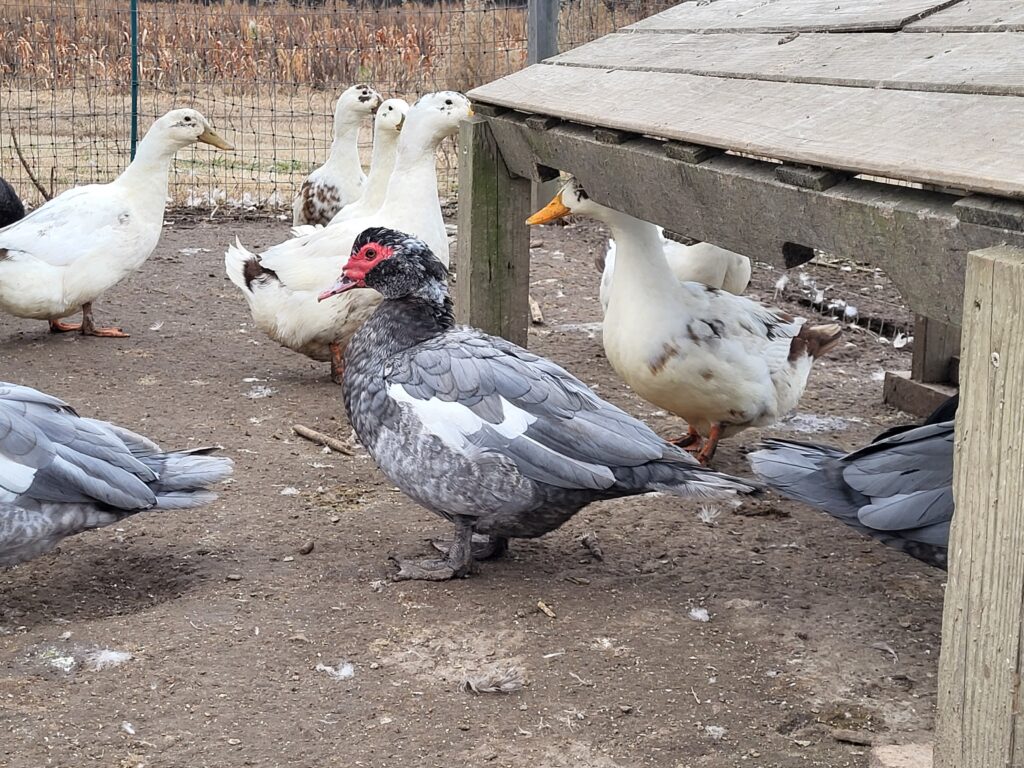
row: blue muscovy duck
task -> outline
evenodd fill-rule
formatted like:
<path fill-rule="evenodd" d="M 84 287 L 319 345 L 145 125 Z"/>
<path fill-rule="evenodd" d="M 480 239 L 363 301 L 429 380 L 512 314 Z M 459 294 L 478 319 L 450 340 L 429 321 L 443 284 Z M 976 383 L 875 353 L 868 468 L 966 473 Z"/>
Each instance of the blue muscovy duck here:
<path fill-rule="evenodd" d="M 954 510 L 952 489 L 954 428 L 959 396 L 954 394 L 920 425 L 894 427 L 879 435 L 868 445 L 849 453 L 827 446 L 775 439 L 762 442 L 761 449 L 748 455 L 754 473 L 769 486 L 786 496 L 818 508 L 863 533 L 938 568 L 946 569 L 949 533 Z"/>
<path fill-rule="evenodd" d="M 504 339 L 455 324 L 446 280 L 447 270 L 421 239 L 377 226 L 359 234 L 339 280 L 319 296 L 321 300 L 354 288 L 373 287 L 384 300 L 353 338 L 345 354 L 343 398 L 357 436 L 386 475 L 413 500 L 455 524 L 456 534 L 444 560 L 399 561 L 398 579 L 444 580 L 468 575 L 475 560 L 504 552 L 508 539 L 536 537 L 554 530 L 591 502 L 658 491 L 699 496 L 755 493 L 757 484 L 701 467 L 690 455 L 661 439 L 646 425 L 603 400 L 563 368 Z"/>
<path fill-rule="evenodd" d="M 165 452 L 149 439 L 110 423 L 81 417 L 63 401 L 31 388 L 0 382 L 0 566 L 11 566 L 53 549 L 64 537 L 105 526 L 142 511 L 184 509 L 203 506 L 217 497 L 208 487 L 232 474 L 231 459 L 206 455 L 213 449 Z"/>

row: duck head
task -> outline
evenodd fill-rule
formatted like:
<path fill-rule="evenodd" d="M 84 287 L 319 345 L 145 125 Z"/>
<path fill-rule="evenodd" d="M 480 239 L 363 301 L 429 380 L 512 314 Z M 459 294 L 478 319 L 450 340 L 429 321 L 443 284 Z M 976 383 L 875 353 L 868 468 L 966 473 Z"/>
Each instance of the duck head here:
<path fill-rule="evenodd" d="M 375 114 L 375 132 L 392 132 L 397 133 L 402 130 L 409 107 L 408 103 L 398 98 L 392 98 L 381 103 Z"/>
<path fill-rule="evenodd" d="M 159 143 L 179 149 L 197 142 L 204 143 L 225 150 L 230 150 L 234 147 L 215 132 L 209 122 L 199 111 L 190 108 L 174 109 L 156 120 L 147 132 L 146 138 L 152 136 L 163 140 Z"/>
<path fill-rule="evenodd" d="M 572 214 L 585 215 L 600 218 L 600 214 L 607 208 L 592 201 L 580 182 L 574 176 L 569 176 L 566 182 L 549 204 L 526 220 L 527 225 L 536 225 L 548 223 Z"/>
<path fill-rule="evenodd" d="M 367 84 L 360 83 L 351 86 L 342 93 L 337 102 L 335 110 L 335 125 L 353 122 L 360 122 L 367 116 L 375 113 L 383 101 L 381 95 Z"/>
<path fill-rule="evenodd" d="M 408 112 L 403 130 L 403 137 L 408 134 L 408 139 L 403 138 L 403 143 L 407 141 L 427 142 L 431 141 L 438 142 L 444 138 L 457 133 L 461 121 L 473 115 L 469 100 L 463 94 L 453 91 L 441 91 L 427 94 L 418 99 Z"/>
<path fill-rule="evenodd" d="M 411 295 L 423 296 L 442 301 L 447 292 L 446 280 L 447 270 L 422 240 L 402 232 L 382 227 L 372 227 L 364 230 L 355 240 L 348 260 L 341 275 L 332 287 L 319 294 L 318 302 L 355 288 L 370 288 L 380 292 L 385 299 L 399 299 Z"/>

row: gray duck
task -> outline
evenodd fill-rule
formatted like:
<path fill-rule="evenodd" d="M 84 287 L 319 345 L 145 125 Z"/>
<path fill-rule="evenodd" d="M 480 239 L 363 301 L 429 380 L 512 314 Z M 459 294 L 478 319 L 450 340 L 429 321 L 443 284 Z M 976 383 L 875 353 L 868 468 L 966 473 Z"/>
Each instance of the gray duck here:
<path fill-rule="evenodd" d="M 63 401 L 31 388 L 0 382 L 0 566 L 17 565 L 52 549 L 65 537 L 111 524 L 145 510 L 163 511 L 199 507 L 217 498 L 208 487 L 232 474 L 231 459 L 206 455 L 213 449 L 165 452 L 147 438 L 111 423 L 81 417 Z"/>
<path fill-rule="evenodd" d="M 422 240 L 394 230 L 374 227 L 364 230 L 353 243 L 350 258 L 337 282 L 319 296 L 321 301 L 354 288 L 373 288 L 384 299 L 354 336 L 345 353 L 343 400 L 357 436 L 384 473 L 410 498 L 456 525 L 455 537 L 443 560 L 399 561 L 398 579 L 444 580 L 469 575 L 475 560 L 504 553 L 509 538 L 535 538 L 554 530 L 591 502 L 660 491 L 683 496 L 713 496 L 755 493 L 757 484 L 704 468 L 687 453 L 661 439 L 646 425 L 598 397 L 591 389 L 559 366 L 504 339 L 455 324 L 444 267 Z"/>
<path fill-rule="evenodd" d="M 817 508 L 866 535 L 938 568 L 946 569 L 949 533 L 954 510 L 952 488 L 955 417 L 959 399 L 955 394 L 941 405 L 920 425 L 894 427 L 880 434 L 868 445 L 849 453 L 829 446 L 775 439 L 766 441 L 748 457 L 756 475 L 779 493 Z"/>

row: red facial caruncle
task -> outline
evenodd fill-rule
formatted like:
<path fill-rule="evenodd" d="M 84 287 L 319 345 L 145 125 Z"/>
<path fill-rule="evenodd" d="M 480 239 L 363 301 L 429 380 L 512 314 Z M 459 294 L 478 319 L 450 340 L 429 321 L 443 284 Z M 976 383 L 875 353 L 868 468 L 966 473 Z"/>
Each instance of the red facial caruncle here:
<path fill-rule="evenodd" d="M 358 252 L 352 254 L 344 269 L 344 274 L 352 280 L 359 282 L 363 281 L 367 273 L 382 261 L 390 257 L 393 253 L 392 247 L 371 242 L 362 246 Z"/>
<path fill-rule="evenodd" d="M 344 267 L 342 274 L 333 286 L 318 295 L 318 302 L 355 288 L 365 287 L 365 277 L 377 264 L 393 255 L 393 247 L 371 242 L 362 246 L 359 251 L 351 255 L 349 260 Z"/>

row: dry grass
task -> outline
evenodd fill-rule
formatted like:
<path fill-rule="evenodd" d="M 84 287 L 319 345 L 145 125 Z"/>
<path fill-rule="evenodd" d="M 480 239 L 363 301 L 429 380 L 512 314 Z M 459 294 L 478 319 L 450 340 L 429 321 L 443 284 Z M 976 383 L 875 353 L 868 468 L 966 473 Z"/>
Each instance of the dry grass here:
<path fill-rule="evenodd" d="M 413 97 L 442 88 L 465 90 L 523 67 L 526 55 L 526 10 L 489 6 L 482 0 L 427 5 L 414 2 L 379 10 L 334 0 L 313 8 L 226 0 L 207 6 L 185 2 L 142 2 L 139 15 L 140 129 L 172 106 L 195 105 L 239 147 L 231 156 L 198 151 L 180 155 L 171 190 L 176 203 L 222 197 L 286 203 L 307 172 L 322 161 L 330 141 L 330 116 L 337 93 L 353 81 L 369 81 L 387 96 Z M 77 183 L 108 180 L 126 164 L 129 146 L 130 58 L 128 4 L 122 0 L 61 0 L 43 5 L 27 0 L 4 0 L 4 23 L 0 33 L 0 174 L 15 181 L 31 202 L 37 202 L 11 147 L 13 130 L 36 176 L 60 190 Z M 562 6 L 562 49 L 594 38 L 669 5 L 665 0 L 637 0 L 636 4 L 575 0 Z M 453 156 L 446 152 L 440 168 L 445 187 L 454 185 Z"/>

